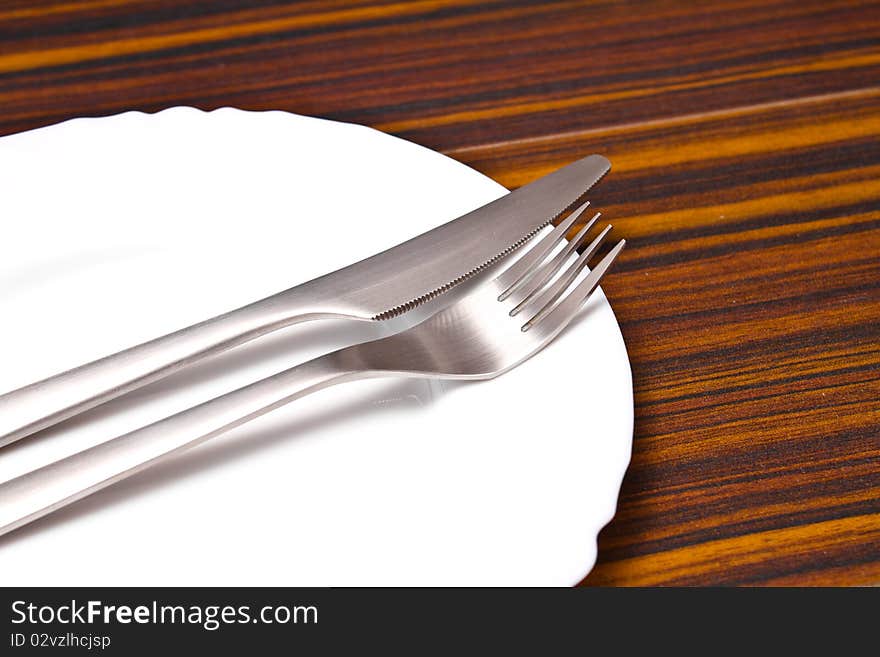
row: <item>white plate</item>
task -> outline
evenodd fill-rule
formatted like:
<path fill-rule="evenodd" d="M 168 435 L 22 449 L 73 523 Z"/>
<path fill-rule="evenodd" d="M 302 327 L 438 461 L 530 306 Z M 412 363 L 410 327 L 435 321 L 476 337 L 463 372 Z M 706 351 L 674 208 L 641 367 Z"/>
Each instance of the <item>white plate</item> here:
<path fill-rule="evenodd" d="M 619 486 L 630 456 L 633 414 L 630 368 L 619 328 L 603 293 L 597 291 L 580 320 L 539 356 L 497 380 L 478 384 L 380 380 L 337 386 L 290 405 L 0 540 L 0 584 L 18 585 L 570 585 L 581 579 L 594 564 L 596 534 L 614 513 Z M 443 155 L 363 127 L 274 112 L 176 108 L 155 114 L 129 113 L 103 119 L 79 119 L 0 140 L 0 391 L 5 391 L 227 310 L 351 263 L 451 219 L 504 193 L 497 183 Z M 238 349 L 0 452 L 0 481 L 295 364 L 355 337 L 333 323 L 310 323 Z"/>

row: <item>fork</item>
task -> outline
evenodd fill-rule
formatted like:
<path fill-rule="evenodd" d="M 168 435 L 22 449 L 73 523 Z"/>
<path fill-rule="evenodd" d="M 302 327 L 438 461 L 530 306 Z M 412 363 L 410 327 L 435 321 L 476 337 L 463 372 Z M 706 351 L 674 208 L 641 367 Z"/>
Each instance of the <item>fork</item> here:
<path fill-rule="evenodd" d="M 365 378 L 394 376 L 451 379 L 491 379 L 509 370 L 539 352 L 566 327 L 598 285 L 626 242 L 622 239 L 590 270 L 587 266 L 612 228 L 609 224 L 585 247 L 589 232 L 601 214 L 597 212 L 568 242 L 565 237 L 590 204 L 585 203 L 542 237 L 532 247 L 500 273 L 511 257 L 494 265 L 488 276 L 479 277 L 458 301 L 407 330 L 379 339 L 339 349 L 0 484 L 0 536 L 154 465 L 182 451 L 243 424 L 292 401 L 332 385 Z"/>

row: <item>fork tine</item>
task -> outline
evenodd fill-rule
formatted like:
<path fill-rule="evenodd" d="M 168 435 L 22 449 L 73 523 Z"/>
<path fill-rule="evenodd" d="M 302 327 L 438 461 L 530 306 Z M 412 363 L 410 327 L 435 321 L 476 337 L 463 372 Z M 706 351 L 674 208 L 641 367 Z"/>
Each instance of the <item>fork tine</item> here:
<path fill-rule="evenodd" d="M 556 327 L 563 326 L 571 320 L 583 304 L 597 287 L 602 278 L 626 244 L 626 241 L 622 239 L 604 256 L 592 271 L 563 299 L 554 305 L 552 301 L 543 307 L 538 313 L 522 326 L 521 330 L 525 332 L 540 322 L 545 320 Z"/>
<path fill-rule="evenodd" d="M 520 296 L 517 307 L 524 304 L 526 300 L 535 296 L 553 277 L 565 264 L 569 257 L 574 251 L 582 246 L 586 239 L 586 235 L 601 215 L 598 211 L 577 233 L 573 238 L 548 261 L 537 266 L 541 269 L 516 289 L 515 295 Z"/>
<path fill-rule="evenodd" d="M 533 291 L 519 302 L 510 312 L 510 316 L 514 316 L 534 302 L 535 307 L 541 308 L 559 298 L 586 264 L 599 248 L 612 228 L 609 224 L 600 233 L 580 255 L 572 267 L 567 270 L 555 281 L 547 287 L 547 282 L 562 268 L 575 249 L 580 247 L 586 239 L 586 234 L 582 235 L 579 240 L 569 243 L 572 247 L 558 263 L 551 263 L 553 270 L 536 285 Z"/>
<path fill-rule="evenodd" d="M 558 225 L 530 250 L 499 276 L 499 281 L 507 287 L 498 298 L 499 302 L 509 297 L 518 287 L 531 278 L 535 270 L 536 265 L 540 264 L 565 236 L 570 228 L 591 203 L 587 201 L 574 211 L 563 221 Z"/>

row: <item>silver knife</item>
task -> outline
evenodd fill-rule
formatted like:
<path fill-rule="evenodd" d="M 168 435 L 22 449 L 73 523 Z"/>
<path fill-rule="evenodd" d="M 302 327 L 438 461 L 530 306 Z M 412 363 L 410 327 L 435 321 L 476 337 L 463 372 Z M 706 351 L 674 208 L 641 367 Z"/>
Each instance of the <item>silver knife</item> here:
<path fill-rule="evenodd" d="M 606 158 L 592 154 L 443 225 L 364 260 L 227 313 L 7 393 L 0 396 L 0 443 L 1 447 L 162 378 L 203 359 L 295 323 L 326 318 L 346 318 L 355 321 L 380 321 L 405 313 L 467 279 L 517 248 L 543 227 L 576 204 L 611 167 Z"/>

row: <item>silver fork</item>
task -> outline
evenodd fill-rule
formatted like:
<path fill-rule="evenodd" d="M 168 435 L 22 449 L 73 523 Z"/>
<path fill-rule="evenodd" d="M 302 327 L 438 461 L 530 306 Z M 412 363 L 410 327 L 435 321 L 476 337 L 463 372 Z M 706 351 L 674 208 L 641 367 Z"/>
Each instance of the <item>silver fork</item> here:
<path fill-rule="evenodd" d="M 332 385 L 364 378 L 394 376 L 452 379 L 491 379 L 509 370 L 541 350 L 566 327 L 596 287 L 625 244 L 622 239 L 590 271 L 586 266 L 610 231 L 609 225 L 583 249 L 589 232 L 599 217 L 598 212 L 569 242 L 564 238 L 589 204 L 584 204 L 541 238 L 525 254 L 497 276 L 483 277 L 458 301 L 411 328 L 380 339 L 340 349 L 0 484 L 0 536 L 196 445 L 306 395 Z M 507 263 L 496 264 L 493 275 Z"/>

